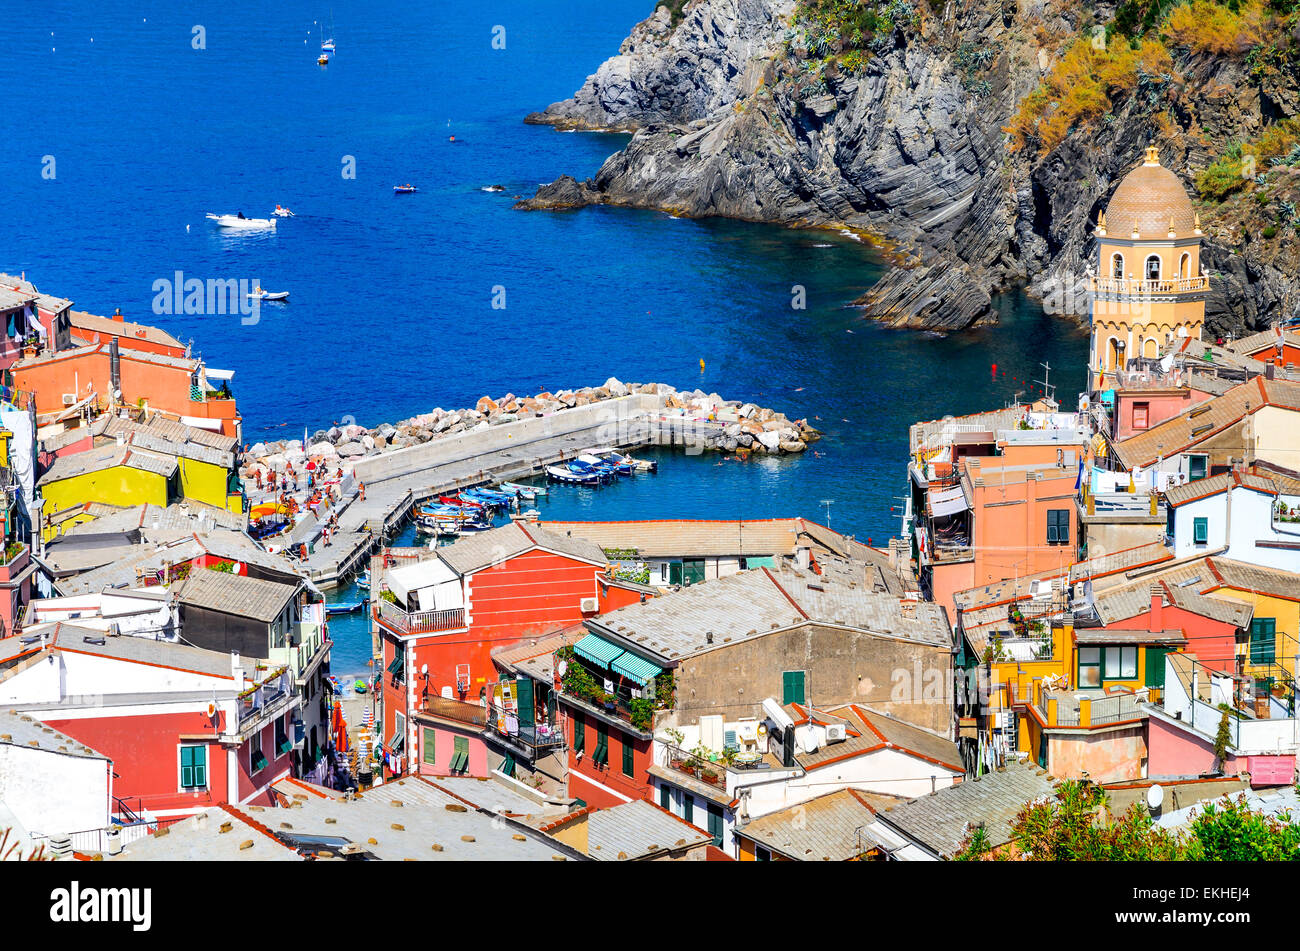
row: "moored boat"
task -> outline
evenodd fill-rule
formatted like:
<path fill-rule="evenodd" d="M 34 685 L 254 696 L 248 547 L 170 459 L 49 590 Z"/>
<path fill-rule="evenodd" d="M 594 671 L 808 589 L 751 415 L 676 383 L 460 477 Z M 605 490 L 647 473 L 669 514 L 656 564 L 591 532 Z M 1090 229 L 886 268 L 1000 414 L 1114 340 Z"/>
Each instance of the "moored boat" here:
<path fill-rule="evenodd" d="M 248 230 L 273 229 L 277 226 L 275 219 L 246 218 L 242 214 L 232 215 L 219 215 L 208 213 L 205 217 L 216 222 L 219 227 Z"/>
<path fill-rule="evenodd" d="M 360 610 L 366 602 L 366 599 L 346 602 L 340 602 L 326 605 L 326 616 L 351 613 Z"/>
<path fill-rule="evenodd" d="M 395 194 L 410 194 L 415 193 L 419 190 L 414 186 L 408 183 L 404 185 L 396 185 L 392 187 Z"/>
<path fill-rule="evenodd" d="M 531 493 L 535 496 L 544 496 L 548 495 L 548 488 L 544 485 L 532 485 L 510 482 L 503 482 L 500 486 L 504 489 L 514 489 L 527 499 L 527 493 Z"/>
<path fill-rule="evenodd" d="M 565 484 L 591 486 L 599 486 L 603 480 L 601 474 L 594 471 L 586 472 L 575 471 L 567 466 L 545 466 L 545 473 L 550 480 Z"/>

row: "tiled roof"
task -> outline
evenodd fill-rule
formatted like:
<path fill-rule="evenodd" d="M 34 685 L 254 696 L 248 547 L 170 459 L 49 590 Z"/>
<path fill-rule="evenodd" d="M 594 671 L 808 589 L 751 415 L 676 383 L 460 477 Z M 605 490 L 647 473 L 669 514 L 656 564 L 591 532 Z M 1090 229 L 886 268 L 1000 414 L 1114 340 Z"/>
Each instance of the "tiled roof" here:
<path fill-rule="evenodd" d="M 171 335 L 156 327 L 94 315 L 87 312 L 71 311 L 69 316 L 71 327 L 82 331 L 126 338 L 128 343 L 133 339 L 141 339 L 153 343 L 182 349 L 186 346 Z"/>
<path fill-rule="evenodd" d="M 1168 578 L 1155 583 L 1164 594 L 1164 602 L 1198 615 L 1239 627 L 1248 625 L 1254 610 L 1251 606 L 1200 595 L 1201 582 L 1181 585 L 1176 578 Z M 1133 584 L 1115 587 L 1095 596 L 1094 601 L 1100 620 L 1107 625 L 1150 613 L 1153 584 L 1149 581 L 1141 581 Z"/>
<path fill-rule="evenodd" d="M 1137 568 L 1172 560 L 1174 556 L 1173 551 L 1161 542 L 1154 542 L 1125 549 L 1077 562 L 1071 567 L 1068 575 L 1071 582 L 1098 578 Z"/>
<path fill-rule="evenodd" d="M 188 578 L 172 587 L 180 604 L 268 622 L 273 621 L 299 590 L 296 586 L 246 577 L 227 572 L 203 569 L 193 571 Z"/>
<path fill-rule="evenodd" d="M 599 546 L 587 540 L 553 533 L 532 524 L 526 528 L 517 522 L 502 527 L 464 537 L 453 544 L 438 550 L 438 557 L 459 574 L 466 575 L 489 567 L 511 557 L 539 547 L 598 565 L 605 565 L 608 561 Z"/>
<path fill-rule="evenodd" d="M 248 861 L 253 862 L 279 861 L 283 862 L 302 861 L 303 857 L 270 834 L 261 830 L 267 827 L 253 817 L 270 818 L 268 811 L 248 812 L 249 807 L 218 808 L 214 807 L 174 823 L 126 845 L 118 855 L 103 855 L 105 861 L 222 862 Z"/>
<path fill-rule="evenodd" d="M 1204 401 L 1142 433 L 1116 443 L 1114 447 L 1116 456 L 1126 469 L 1150 465 L 1161 455 L 1167 458 L 1192 448 L 1235 424 L 1265 404 L 1300 411 L 1300 383 L 1257 377 L 1232 388 L 1222 395 Z"/>
<path fill-rule="evenodd" d="M 589 627 L 610 632 L 671 661 L 764 635 L 772 631 L 808 623 L 849 627 L 946 648 L 952 647 L 951 630 L 941 606 L 930 602 L 904 602 L 897 597 L 788 566 L 779 571 L 763 568 L 699 583 L 672 594 L 615 610 L 588 622 Z"/>
<path fill-rule="evenodd" d="M 1227 348 L 1237 353 L 1252 356 L 1266 349 L 1275 349 L 1280 342 L 1295 347 L 1300 347 L 1300 335 L 1288 330 L 1279 332 L 1279 328 L 1273 328 L 1227 343 Z"/>
<path fill-rule="evenodd" d="M 914 755 L 959 773 L 964 772 L 959 751 L 954 743 L 946 738 L 875 711 L 851 704 L 815 710 L 815 721 L 820 724 L 842 722 L 849 728 L 846 741 L 822 745 L 811 753 L 796 753 L 797 762 L 808 771 L 824 765 L 883 749 L 894 749 Z M 787 714 L 799 725 L 808 723 L 808 709 L 802 705 L 790 704 L 785 707 Z"/>
<path fill-rule="evenodd" d="M 958 433 L 972 431 L 987 432 L 991 438 L 997 430 L 1013 429 L 1026 413 L 1026 407 L 1022 406 L 984 412 L 957 417 L 945 417 L 940 419 L 914 423 L 909 430 L 910 451 L 914 454 L 920 451 L 937 449 L 950 444 Z"/>
<path fill-rule="evenodd" d="M 234 443 L 233 437 L 224 437 L 176 422 L 158 419 L 155 423 L 143 424 L 106 414 L 92 424 L 92 431 L 97 438 L 114 440 L 120 437 L 128 445 L 206 463 L 228 469 L 233 468 L 235 460 L 231 449 Z"/>
<path fill-rule="evenodd" d="M 982 823 L 992 846 L 999 846 L 1011 841 L 1013 820 L 1025 805 L 1042 797 L 1051 796 L 1054 786 L 1051 777 L 1032 763 L 1010 763 L 1005 767 L 882 811 L 877 815 L 881 820 L 942 857 L 950 857 L 960 850 L 968 829 Z"/>
<path fill-rule="evenodd" d="M 1168 505 L 1174 507 L 1224 492 L 1230 487 L 1242 487 L 1269 495 L 1277 495 L 1277 489 L 1273 481 L 1267 477 L 1237 470 L 1225 473 L 1171 487 L 1165 493 Z"/>
<path fill-rule="evenodd" d="M 0 273 L 0 288 L 12 289 L 16 292 L 33 295 L 39 307 L 50 312 L 56 313 L 72 305 L 72 301 L 53 295 L 41 293 L 32 282 L 24 279 L 20 276 L 16 276 L 5 273 Z"/>
<path fill-rule="evenodd" d="M 577 625 L 569 629 L 550 636 L 492 650 L 491 657 L 496 664 L 509 670 L 519 670 L 537 679 L 550 682 L 551 655 L 560 648 L 571 645 L 584 636 L 586 632 L 582 625 Z M 539 659 L 544 661 L 545 675 L 537 665 Z"/>
<path fill-rule="evenodd" d="M 692 825 L 645 800 L 635 800 L 611 807 L 592 811 L 587 817 L 587 855 L 596 861 L 624 861 L 650 857 L 666 850 L 676 850 L 703 845 L 711 841 L 711 836 Z"/>
<path fill-rule="evenodd" d="M 108 757 L 57 730 L 42 723 L 31 715 L 13 710 L 0 714 L 0 745 L 37 748 L 46 752 L 59 753 L 78 757 L 108 759 Z"/>
<path fill-rule="evenodd" d="M 35 300 L 35 295 L 31 293 L 0 287 L 0 311 L 5 311 L 21 307 Z"/>
<path fill-rule="evenodd" d="M 38 480 L 37 485 L 42 486 L 119 466 L 133 468 L 167 477 L 176 472 L 178 465 L 175 457 L 154 453 L 128 446 L 107 445 L 58 458 L 46 473 Z"/>
<path fill-rule="evenodd" d="M 1300 573 L 1246 563 L 1215 556 L 1206 559 L 1214 577 L 1213 587 L 1220 586 L 1300 601 Z"/>
<path fill-rule="evenodd" d="M 643 557 L 748 555 L 791 555 L 796 552 L 796 519 L 767 519 L 734 521 L 676 520 L 660 520 L 597 522 L 542 522 L 542 528 L 553 534 L 587 539 L 605 550 L 636 550 Z"/>
<path fill-rule="evenodd" d="M 232 678 L 231 658 L 228 654 L 179 643 L 132 635 L 108 636 L 104 630 L 80 626 L 67 622 L 51 622 L 25 628 L 23 638 L 45 634 L 48 650 L 73 652 L 129 662 L 169 668 L 210 676 Z M 39 648 L 39 642 L 27 648 Z"/>
<path fill-rule="evenodd" d="M 152 539 L 155 533 L 189 534 L 193 532 L 204 533 L 215 527 L 241 532 L 247 520 L 244 515 L 192 500 L 185 501 L 164 507 L 146 503 L 125 508 L 107 506 L 92 520 L 70 527 L 64 534 L 69 536 L 82 533 L 98 533 L 139 530 Z"/>
<path fill-rule="evenodd" d="M 1104 644 L 1159 644 L 1182 645 L 1188 642 L 1181 630 L 1168 630 L 1160 632 L 1152 632 L 1145 630 L 1130 630 L 1095 628 L 1075 628 L 1075 640 L 1077 645 Z"/>
<path fill-rule="evenodd" d="M 736 831 L 742 835 L 785 857 L 799 861 L 849 861 L 877 847 L 878 843 L 863 829 L 874 821 L 875 813 L 857 790 L 841 789 L 753 820 Z"/>

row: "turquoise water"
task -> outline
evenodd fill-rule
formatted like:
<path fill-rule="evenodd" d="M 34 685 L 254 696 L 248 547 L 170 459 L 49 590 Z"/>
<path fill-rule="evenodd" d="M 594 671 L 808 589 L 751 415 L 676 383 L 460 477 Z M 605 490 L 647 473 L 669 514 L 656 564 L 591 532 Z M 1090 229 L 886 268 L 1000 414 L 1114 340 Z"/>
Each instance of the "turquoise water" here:
<path fill-rule="evenodd" d="M 25 271 L 42 289 L 73 297 L 78 308 L 157 323 L 201 352 L 211 366 L 233 369 L 247 441 L 297 435 L 349 416 L 370 427 L 434 408 L 472 405 L 479 397 L 599 384 L 609 376 L 713 391 L 808 418 L 828 436 L 803 458 L 730 461 L 669 455 L 657 475 L 596 492 L 561 490 L 542 509 L 551 518 L 817 516 L 837 529 L 880 544 L 899 527 L 893 499 L 903 488 L 908 423 L 1002 404 L 1049 360 L 1070 391 L 1082 381 L 1087 338 L 1015 294 L 1001 300 L 1004 325 L 953 337 L 881 330 L 844 305 L 876 281 L 883 267 L 867 247 L 839 235 L 605 208 L 560 213 L 516 212 L 512 200 L 564 172 L 588 176 L 625 138 L 524 126 L 522 115 L 572 93 L 652 6 L 651 0 L 587 0 L 478 4 L 332 3 L 339 52 L 328 68 L 317 67 L 317 20 L 330 6 L 289 0 L 270 7 L 250 0 L 194 4 L 184 13 L 163 2 L 111 7 L 86 0 L 64 0 L 9 19 L 0 82 L 23 131 L 0 154 L 10 227 L 0 270 Z M 255 279 L 268 289 L 291 291 L 289 304 L 265 306 L 254 327 L 229 316 L 154 316 L 153 283 L 180 270 L 186 277 Z M 221 234 L 203 218 L 206 212 L 267 216 L 277 202 L 297 212 L 270 236 Z M 409 180 L 422 190 L 396 198 L 390 187 Z M 805 288 L 806 310 L 790 307 L 795 285 Z M 496 25 L 506 29 L 506 50 L 490 47 Z M 369 644 L 348 635 L 349 649 L 364 659 Z M 206 49 L 193 49 L 194 26 L 203 26 Z M 355 158 L 356 178 L 342 177 L 344 157 Z M 54 179 L 41 176 L 47 154 L 54 157 Z M 335 666 L 350 670 L 341 642 Z M 349 621 L 332 624 L 338 642 Z"/>

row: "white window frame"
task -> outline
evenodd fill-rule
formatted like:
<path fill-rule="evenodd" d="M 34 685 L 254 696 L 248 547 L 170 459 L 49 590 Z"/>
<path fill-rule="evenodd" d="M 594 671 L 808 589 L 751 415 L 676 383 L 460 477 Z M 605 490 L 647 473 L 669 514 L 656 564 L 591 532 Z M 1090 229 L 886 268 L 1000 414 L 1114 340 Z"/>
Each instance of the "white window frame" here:
<path fill-rule="evenodd" d="M 188 793 L 208 791 L 211 789 L 210 772 L 210 761 L 207 751 L 207 744 L 199 742 L 183 742 L 177 744 L 176 760 L 177 770 L 177 792 L 182 793 Z M 204 761 L 205 783 L 201 786 L 183 786 L 182 781 L 183 773 L 182 769 L 181 750 L 192 747 L 204 750 Z"/>

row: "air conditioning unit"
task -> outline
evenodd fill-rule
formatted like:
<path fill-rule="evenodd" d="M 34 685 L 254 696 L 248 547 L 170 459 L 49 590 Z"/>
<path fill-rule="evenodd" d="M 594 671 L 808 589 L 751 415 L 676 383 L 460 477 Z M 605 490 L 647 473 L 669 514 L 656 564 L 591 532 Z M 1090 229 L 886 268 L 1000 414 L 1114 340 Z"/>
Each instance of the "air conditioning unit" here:
<path fill-rule="evenodd" d="M 826 743 L 836 743 L 843 742 L 847 739 L 846 725 L 841 723 L 835 723 L 826 725 Z"/>
<path fill-rule="evenodd" d="M 758 737 L 759 722 L 755 719 L 743 719 L 736 722 L 736 731 L 739 738 L 743 741 L 752 743 L 757 741 Z"/>
<path fill-rule="evenodd" d="M 67 406 L 75 405 L 76 401 L 76 393 L 66 393 L 62 395 L 62 405 Z"/>
<path fill-rule="evenodd" d="M 584 613 L 596 613 L 598 610 L 598 599 L 595 597 L 587 597 L 580 600 L 580 612 Z"/>

